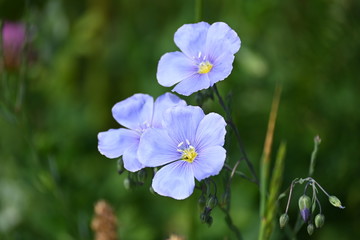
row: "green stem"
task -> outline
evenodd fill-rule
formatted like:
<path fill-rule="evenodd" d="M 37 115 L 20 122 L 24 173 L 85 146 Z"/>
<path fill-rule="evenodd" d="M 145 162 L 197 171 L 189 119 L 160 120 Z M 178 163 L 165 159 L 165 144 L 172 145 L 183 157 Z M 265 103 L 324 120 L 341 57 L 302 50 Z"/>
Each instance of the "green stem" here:
<path fill-rule="evenodd" d="M 304 224 L 304 221 L 302 219 L 300 214 L 298 212 L 298 215 L 295 225 L 293 233 L 293 238 L 296 239 L 296 236 L 299 231 Z"/>
<path fill-rule="evenodd" d="M 289 195 L 286 208 L 285 213 L 288 213 L 289 205 L 290 205 L 291 197 L 294 185 L 298 182 L 295 181 L 298 179 L 295 179 L 292 183 L 290 189 Z"/>
<path fill-rule="evenodd" d="M 244 149 L 241 137 L 238 129 L 234 123 L 231 115 L 230 110 L 227 105 L 226 105 L 217 88 L 216 84 L 213 84 L 213 89 L 219 101 L 219 103 L 225 112 L 226 116 L 226 121 L 228 125 L 232 128 L 234 132 L 239 146 L 240 152 L 248 167 L 253 177 L 253 181 L 258 185 L 259 185 L 259 181 L 254 168 L 252 164 L 249 160 L 247 155 Z"/>
<path fill-rule="evenodd" d="M 267 207 L 267 205 L 269 192 L 268 189 L 270 162 L 270 156 L 273 140 L 278 109 L 280 101 L 281 91 L 281 85 L 277 85 L 275 89 L 274 97 L 273 97 L 271 109 L 268 124 L 267 131 L 265 139 L 264 148 L 261 160 L 260 169 L 260 221 L 259 240 L 269 239 L 269 233 L 265 232 L 269 229 L 271 230 L 271 226 L 272 216 L 268 217 L 266 213 L 269 212 L 269 203 Z M 282 148 L 284 152 L 284 144 Z"/>
<path fill-rule="evenodd" d="M 231 174 L 234 174 L 233 173 L 241 177 L 242 178 L 247 180 L 258 185 L 259 186 L 255 181 L 242 172 L 241 171 L 237 171 L 234 165 L 234 168 L 230 167 L 227 163 L 226 165 L 225 163 L 224 168 L 225 169 L 231 172 Z M 231 176 L 231 177 L 232 178 L 234 176 Z M 236 162 L 239 163 L 239 161 Z"/>
<path fill-rule="evenodd" d="M 231 217 L 228 210 L 220 206 L 220 208 L 225 214 L 225 220 L 230 230 L 233 231 L 236 236 L 236 239 L 241 240 L 243 239 L 241 234 L 238 228 L 234 225 Z"/>
<path fill-rule="evenodd" d="M 320 184 L 314 180 L 313 180 L 316 185 L 322 190 L 327 197 L 331 197 L 330 196 L 324 189 L 325 188 L 322 188 Z"/>
<path fill-rule="evenodd" d="M 202 0 L 195 0 L 195 22 L 200 22 L 202 18 Z"/>
<path fill-rule="evenodd" d="M 21 111 L 24 100 L 25 94 L 25 80 L 24 73 L 20 73 L 19 78 L 19 82 L 16 96 L 15 105 L 15 110 L 16 112 L 20 112 Z"/>
<path fill-rule="evenodd" d="M 311 155 L 311 160 L 309 170 L 309 177 L 311 177 L 313 175 L 315 167 L 317 153 L 319 144 L 321 143 L 321 140 L 319 136 L 316 136 L 314 139 L 314 147 L 313 151 Z"/>
<path fill-rule="evenodd" d="M 265 216 L 265 212 L 267 196 L 268 192 L 267 189 L 269 174 L 269 160 L 263 160 L 261 165 L 260 176 L 260 194 L 261 192 L 260 201 L 260 213 L 261 221 L 263 221 Z M 264 159 L 267 156 L 263 156 Z M 259 239 L 264 239 L 260 237 L 259 237 Z M 264 225 L 262 224 L 261 224 L 262 226 Z"/>
<path fill-rule="evenodd" d="M 4 101 L 5 104 L 7 104 L 9 99 L 9 95 L 10 91 L 9 92 L 8 78 L 8 74 L 4 71 L 3 70 L 2 77 L 2 87 L 4 99 L 1 101 Z"/>

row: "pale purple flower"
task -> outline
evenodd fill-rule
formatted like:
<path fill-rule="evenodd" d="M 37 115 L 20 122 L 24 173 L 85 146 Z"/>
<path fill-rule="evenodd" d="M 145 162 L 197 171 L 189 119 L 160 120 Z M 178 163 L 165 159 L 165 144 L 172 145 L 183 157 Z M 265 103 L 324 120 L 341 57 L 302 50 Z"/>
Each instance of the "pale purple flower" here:
<path fill-rule="evenodd" d="M 226 151 L 223 147 L 226 132 L 225 128 L 226 124 L 223 118 L 219 115 L 215 113 L 209 113 L 206 116 L 201 108 L 192 106 L 179 106 L 168 109 L 164 114 L 163 128 L 155 129 L 150 129 L 144 133 L 140 141 L 138 155 L 140 162 L 146 166 L 151 167 L 164 166 L 157 171 L 153 179 L 152 184 L 154 191 L 161 195 L 171 197 L 175 199 L 184 199 L 188 197 L 192 194 L 195 184 L 195 179 L 200 181 L 210 176 L 218 174 L 223 167 L 226 156 Z"/>
<path fill-rule="evenodd" d="M 26 38 L 26 31 L 25 24 L 20 22 L 14 22 L 4 21 L 2 28 L 2 48 L 5 68 L 10 69 L 17 69 L 20 65 L 22 52 L 25 44 Z"/>
<path fill-rule="evenodd" d="M 234 60 L 234 55 L 240 48 L 241 42 L 236 32 L 231 29 L 226 23 L 221 22 L 217 22 L 210 25 L 205 22 L 201 22 L 193 24 L 186 24 L 178 29 L 174 36 L 175 43 L 182 52 L 177 51 L 164 54 L 159 61 L 157 73 L 157 79 L 160 85 L 168 87 L 178 84 L 171 90 L 187 96 L 197 91 L 211 87 L 217 82 L 223 80 L 230 75 L 232 68 L 232 64 Z"/>
<path fill-rule="evenodd" d="M 117 158 L 122 156 L 125 169 L 132 172 L 138 171 L 145 166 L 139 162 L 137 155 L 138 147 L 141 136 L 148 128 L 158 128 L 162 127 L 162 120 L 164 111 L 171 107 L 179 105 L 186 105 L 185 101 L 170 93 L 166 93 L 156 98 L 155 104 L 152 97 L 146 94 L 136 94 L 114 105 L 112 112 L 114 119 L 125 128 L 113 129 L 98 134 L 98 148 L 99 152 L 109 158 Z"/>

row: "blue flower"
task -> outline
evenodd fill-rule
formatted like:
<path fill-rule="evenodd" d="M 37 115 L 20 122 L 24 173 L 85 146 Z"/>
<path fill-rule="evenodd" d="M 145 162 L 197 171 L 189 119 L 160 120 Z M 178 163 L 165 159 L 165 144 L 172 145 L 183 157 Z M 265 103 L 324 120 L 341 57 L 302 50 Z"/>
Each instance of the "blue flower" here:
<path fill-rule="evenodd" d="M 138 155 L 140 162 L 146 166 L 152 167 L 163 166 L 154 176 L 152 184 L 154 191 L 161 195 L 171 197 L 175 199 L 184 199 L 188 197 L 192 194 L 195 184 L 194 178 L 199 181 L 213 175 L 217 175 L 223 167 L 226 156 L 226 152 L 223 146 L 226 132 L 225 128 L 226 124 L 223 118 L 219 115 L 215 113 L 210 113 L 205 115 L 201 108 L 192 106 L 179 106 L 168 109 L 164 114 L 163 125 L 163 129 L 150 129 L 144 133 L 140 141 Z"/>
<path fill-rule="evenodd" d="M 141 137 L 146 130 L 150 128 L 158 128 L 162 127 L 161 121 L 162 121 L 164 111 L 170 107 L 178 105 L 186 105 L 185 101 L 170 93 L 165 93 L 157 98 L 155 102 L 151 96 L 144 94 L 136 94 L 114 105 L 112 112 L 114 119 L 126 128 L 112 129 L 98 134 L 98 148 L 99 152 L 109 158 L 116 158 L 123 156 L 124 168 L 132 172 L 140 170 L 144 167 L 138 160 L 137 154 L 139 142 Z"/>
<path fill-rule="evenodd" d="M 178 84 L 171 90 L 187 96 L 197 91 L 211 87 L 217 82 L 223 80 L 230 75 L 232 68 L 232 64 L 234 60 L 234 54 L 240 49 L 241 41 L 237 34 L 225 23 L 221 22 L 217 22 L 211 25 L 205 22 L 201 22 L 193 24 L 186 24 L 178 29 L 174 36 L 174 40 L 176 44 L 182 52 L 177 51 L 164 54 L 159 61 L 157 73 L 157 79 L 160 85 L 168 87 Z"/>

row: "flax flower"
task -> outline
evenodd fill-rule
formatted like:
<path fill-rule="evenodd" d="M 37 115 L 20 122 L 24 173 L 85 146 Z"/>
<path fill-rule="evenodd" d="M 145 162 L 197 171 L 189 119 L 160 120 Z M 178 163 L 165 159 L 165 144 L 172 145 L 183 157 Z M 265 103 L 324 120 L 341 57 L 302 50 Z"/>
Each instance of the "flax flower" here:
<path fill-rule="evenodd" d="M 146 166 L 153 167 L 163 166 L 154 176 L 152 184 L 154 191 L 161 195 L 171 197 L 175 199 L 184 199 L 188 197 L 192 194 L 195 184 L 194 178 L 199 181 L 213 175 L 217 175 L 222 168 L 226 157 L 226 152 L 223 146 L 226 132 L 225 128 L 226 124 L 223 118 L 219 115 L 215 113 L 210 113 L 205 115 L 201 108 L 192 106 L 179 106 L 168 109 L 164 114 L 163 128 L 154 129 L 150 129 L 144 133 L 140 141 L 138 155 L 140 162 Z"/>
<path fill-rule="evenodd" d="M 164 111 L 170 107 L 178 105 L 186 105 L 185 101 L 170 93 L 165 93 L 157 98 L 155 102 L 151 96 L 144 94 L 136 94 L 114 105 L 112 112 L 113 116 L 118 123 L 126 128 L 112 129 L 98 134 L 98 148 L 99 152 L 109 158 L 118 158 L 122 155 L 125 169 L 132 172 L 138 171 L 144 167 L 139 161 L 137 155 L 138 147 L 141 136 L 148 128 L 158 128 L 162 127 L 161 123 Z"/>
<path fill-rule="evenodd" d="M 234 55 L 240 48 L 241 42 L 236 32 L 231 29 L 226 23 L 221 22 L 217 22 L 210 25 L 205 22 L 201 22 L 193 24 L 186 24 L 178 29 L 174 36 L 175 43 L 182 52 L 177 51 L 164 54 L 159 61 L 157 72 L 157 79 L 160 85 L 167 87 L 177 84 L 173 90 L 171 90 L 187 96 L 197 91 L 211 87 L 217 82 L 223 80 L 230 75 L 232 68 L 232 64 L 234 60 Z"/>

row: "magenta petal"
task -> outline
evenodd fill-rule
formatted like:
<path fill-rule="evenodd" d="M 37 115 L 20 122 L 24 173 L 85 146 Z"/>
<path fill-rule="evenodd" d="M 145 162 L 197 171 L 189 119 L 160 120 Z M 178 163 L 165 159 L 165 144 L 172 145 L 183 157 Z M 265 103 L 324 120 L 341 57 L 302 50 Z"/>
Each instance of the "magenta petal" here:
<path fill-rule="evenodd" d="M 182 161 L 179 161 L 172 163 L 161 168 L 155 175 L 153 179 L 152 186 L 155 192 L 156 192 L 160 195 L 170 197 L 175 199 L 180 200 L 184 199 L 190 196 L 193 192 L 195 185 L 194 174 L 191 166 L 188 162 Z"/>
<path fill-rule="evenodd" d="M 209 113 L 202 119 L 198 127 L 196 134 L 196 143 L 195 147 L 198 149 L 201 149 L 218 145 L 219 146 L 223 146 L 224 144 L 226 131 L 225 126 L 226 128 L 226 123 L 223 117 L 216 113 Z"/>
<path fill-rule="evenodd" d="M 151 124 L 151 122 L 153 111 L 153 98 L 146 94 L 134 94 L 134 95 L 114 105 L 112 109 L 113 116 L 117 122 L 127 128 L 135 130 L 139 130 L 143 127 Z"/>
<path fill-rule="evenodd" d="M 174 40 L 176 44 L 181 50 L 185 54 L 190 58 L 196 57 L 204 51 L 205 44 L 206 42 L 207 32 L 210 26 L 208 23 L 204 22 L 198 22 L 200 23 L 190 24 L 186 24 L 179 28 L 176 32 L 174 36 Z"/>
<path fill-rule="evenodd" d="M 193 169 L 195 178 L 199 181 L 208 177 L 219 174 L 224 164 L 226 156 L 226 151 L 223 147 L 217 146 L 213 146 L 215 147 L 210 147 L 205 149 L 201 149 L 200 153 L 199 151 L 197 157 L 193 163 Z"/>
<path fill-rule="evenodd" d="M 210 81 L 208 75 L 209 74 L 200 74 L 196 73 L 196 74 L 178 83 L 172 91 L 174 91 L 185 96 L 188 96 L 195 92 L 200 91 L 198 90 L 206 89 L 210 87 Z"/>
<path fill-rule="evenodd" d="M 158 65 L 157 74 L 157 79 L 160 85 L 167 87 L 171 86 L 193 75 L 197 72 L 197 66 L 195 62 L 180 52 L 171 52 L 163 55 L 160 60 Z"/>
<path fill-rule="evenodd" d="M 14 22 L 4 21 L 3 24 L 1 33 L 2 37 L 2 49 L 1 47 L 4 66 L 6 69 L 17 70 L 20 66 L 22 57 L 23 49 L 25 45 L 26 41 L 26 27 L 24 23 L 20 22 Z"/>
<path fill-rule="evenodd" d="M 138 147 L 138 142 L 127 149 L 126 149 L 123 155 L 123 158 L 124 168 L 131 172 L 135 172 L 145 167 L 144 166 L 144 165 L 139 162 L 137 155 Z"/>
<path fill-rule="evenodd" d="M 120 128 L 122 129 L 111 129 L 105 132 L 100 132 L 98 135 L 98 148 L 99 152 L 109 158 L 116 158 L 121 156 L 127 148 L 139 142 L 139 135 L 135 132 L 131 130 Z"/>

